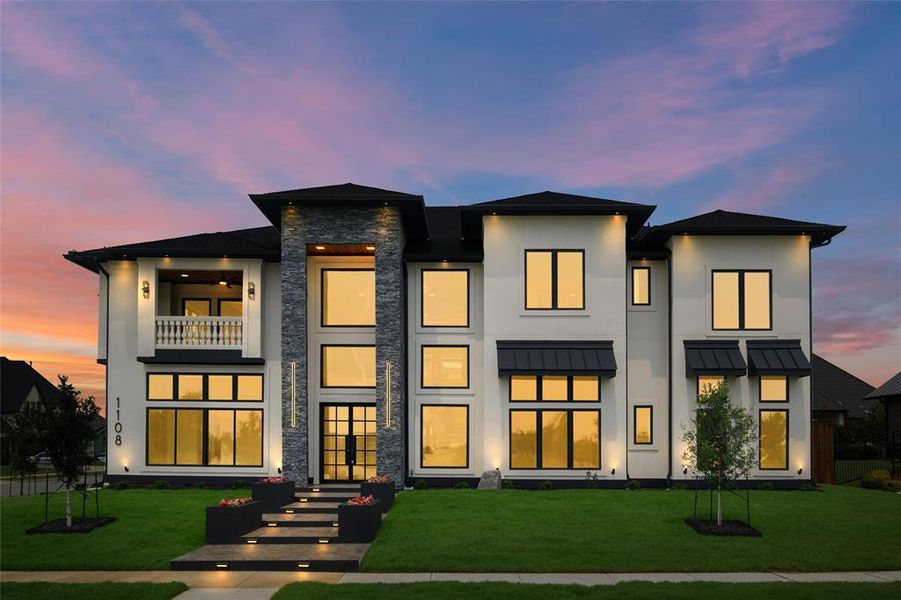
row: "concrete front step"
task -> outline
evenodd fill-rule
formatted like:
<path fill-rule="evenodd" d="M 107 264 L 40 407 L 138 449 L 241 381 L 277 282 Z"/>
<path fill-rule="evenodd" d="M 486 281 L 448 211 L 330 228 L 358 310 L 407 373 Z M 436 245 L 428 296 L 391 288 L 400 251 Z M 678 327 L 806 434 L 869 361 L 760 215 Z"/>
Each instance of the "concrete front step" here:
<path fill-rule="evenodd" d="M 331 500 L 309 500 L 305 502 L 300 501 L 288 504 L 282 507 L 283 511 L 293 510 L 295 515 L 299 512 L 308 513 L 337 513 L 338 507 L 342 502 Z"/>
<path fill-rule="evenodd" d="M 338 519 L 336 512 L 327 513 L 325 512 L 315 512 L 311 513 L 295 513 L 291 514 L 275 513 L 262 514 L 262 525 L 266 527 L 275 522 L 275 527 L 331 527 L 329 526 L 337 527 Z"/>
<path fill-rule="evenodd" d="M 303 487 L 299 486 L 296 487 L 296 492 L 344 492 L 357 494 L 360 490 L 360 484 L 341 483 L 333 484 L 324 484 L 304 486 Z"/>
<path fill-rule="evenodd" d="M 245 534 L 242 538 L 247 544 L 305 544 L 328 543 L 338 543 L 338 528 L 329 526 L 325 527 L 271 527 L 265 526 Z"/>
<path fill-rule="evenodd" d="M 302 499 L 306 499 L 309 501 L 313 501 L 317 499 L 333 501 L 346 501 L 358 495 L 358 492 L 325 491 L 316 492 L 309 491 L 311 492 L 300 492 L 295 494 L 295 496 L 298 500 Z"/>
<path fill-rule="evenodd" d="M 368 548 L 369 544 L 252 544 L 206 545 L 196 550 L 174 559 L 170 563 L 170 569 L 175 571 L 196 570 L 238 571 L 257 570 L 285 571 L 354 572 L 359 570 L 359 563 Z"/>

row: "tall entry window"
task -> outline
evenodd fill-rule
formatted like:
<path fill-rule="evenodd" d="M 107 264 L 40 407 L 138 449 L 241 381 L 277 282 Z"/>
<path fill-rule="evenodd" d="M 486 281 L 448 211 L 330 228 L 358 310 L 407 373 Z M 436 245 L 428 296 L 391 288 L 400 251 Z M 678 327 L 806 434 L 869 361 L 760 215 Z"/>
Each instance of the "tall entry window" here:
<path fill-rule="evenodd" d="M 584 309 L 584 250 L 525 250 L 525 308 L 531 310 L 547 309 L 568 310 Z"/>
<path fill-rule="evenodd" d="M 736 271 L 714 270 L 712 274 L 712 329 L 717 330 L 772 330 L 772 302 L 771 285 L 772 275 L 771 271 L 754 271 L 748 270 Z"/>
<path fill-rule="evenodd" d="M 322 479 L 326 481 L 354 481 L 363 480 L 376 474 L 376 409 L 375 405 L 353 404 L 338 405 L 328 404 L 322 405 L 321 452 Z"/>
<path fill-rule="evenodd" d="M 761 470 L 784 470 L 788 468 L 788 410 L 759 410 L 759 466 Z"/>
<path fill-rule="evenodd" d="M 599 469 L 601 464 L 600 447 L 600 410 L 520 410 L 510 410 L 510 469 Z"/>
<path fill-rule="evenodd" d="M 370 327 L 375 325 L 375 269 L 353 269 L 322 269 L 321 274 L 322 279 L 321 286 L 322 326 L 337 327 Z"/>
<path fill-rule="evenodd" d="M 464 328 L 469 327 L 469 271 L 464 269 L 422 269 L 422 304 L 421 327 L 457 327 Z"/>

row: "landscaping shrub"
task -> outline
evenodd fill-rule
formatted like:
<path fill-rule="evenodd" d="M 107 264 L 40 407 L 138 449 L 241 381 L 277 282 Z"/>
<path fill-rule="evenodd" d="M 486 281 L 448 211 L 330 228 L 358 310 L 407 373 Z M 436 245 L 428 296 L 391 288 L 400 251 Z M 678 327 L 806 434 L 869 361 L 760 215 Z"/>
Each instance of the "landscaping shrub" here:
<path fill-rule="evenodd" d="M 901 492 L 901 481 L 897 480 L 893 480 L 886 483 L 883 488 L 884 490 L 889 492 L 896 493 Z"/>
<path fill-rule="evenodd" d="M 599 487 L 599 479 L 597 474 L 590 471 L 586 471 L 585 480 L 585 487 L 589 489 L 594 489 Z"/>
<path fill-rule="evenodd" d="M 553 490 L 554 486 L 553 482 L 548 480 L 545 480 L 540 482 L 538 490 Z"/>
<path fill-rule="evenodd" d="M 427 490 L 428 488 L 428 483 L 424 480 L 417 480 L 414 484 L 413 488 L 415 489 L 413 490 Z"/>
<path fill-rule="evenodd" d="M 153 486 L 157 489 L 166 489 L 170 488 L 170 485 L 168 481 L 164 480 L 157 480 Z"/>
<path fill-rule="evenodd" d="M 452 487 L 455 489 L 470 489 L 470 485 L 466 482 L 462 481 L 457 483 Z"/>
<path fill-rule="evenodd" d="M 868 489 L 884 489 L 891 480 L 891 477 L 888 471 L 884 470 L 873 470 L 864 475 L 861 481 L 861 486 Z"/>
<path fill-rule="evenodd" d="M 639 481 L 635 480 L 631 480 L 626 484 L 626 489 L 630 491 L 633 491 L 641 489 L 641 485 Z"/>
<path fill-rule="evenodd" d="M 233 485 L 233 489 L 241 489 L 247 487 L 245 481 L 241 480 L 234 480 Z"/>
<path fill-rule="evenodd" d="M 502 480 L 502 481 L 501 485 L 503 489 L 514 489 L 514 484 L 512 480 Z"/>

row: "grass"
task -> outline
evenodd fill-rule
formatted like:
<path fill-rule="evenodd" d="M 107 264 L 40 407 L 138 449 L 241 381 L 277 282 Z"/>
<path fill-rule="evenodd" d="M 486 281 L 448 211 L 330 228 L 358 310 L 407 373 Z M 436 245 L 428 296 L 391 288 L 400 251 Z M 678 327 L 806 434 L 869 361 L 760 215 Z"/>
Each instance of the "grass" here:
<path fill-rule="evenodd" d="M 48 534 L 26 535 L 25 530 L 44 521 L 44 496 L 0 498 L 0 570 L 150 570 L 169 569 L 169 560 L 204 544 L 204 507 L 212 505 L 222 498 L 248 495 L 248 490 L 214 490 L 188 489 L 176 490 L 136 489 L 132 490 L 104 490 L 100 492 L 101 516 L 117 516 L 117 521 L 87 534 Z M 58 494 L 51 499 L 50 519 L 64 517 L 64 494 Z M 73 495 L 75 516 L 81 516 L 81 496 Z M 86 514 L 91 515 L 91 503 Z"/>
<path fill-rule="evenodd" d="M 349 584 L 335 585 L 316 583 L 296 583 L 285 586 L 273 596 L 273 600 L 355 600 L 363 597 L 369 600 L 393 600 L 397 598 L 430 600 L 434 598 L 449 600 L 486 600 L 513 596 L 519 600 L 560 600 L 579 599 L 632 600 L 645 599 L 698 600 L 727 598 L 734 600 L 789 598 L 800 600 L 841 600 L 901 597 L 901 583 L 709 583 L 703 582 L 681 583 L 622 583 L 614 586 L 538 585 L 502 583 L 463 583 L 442 582 L 436 583 L 388 584 Z"/>
<path fill-rule="evenodd" d="M 823 492 L 754 491 L 751 495 L 753 525 L 763 533 L 761 538 L 710 537 L 697 534 L 682 521 L 692 513 L 692 491 L 638 490 L 567 490 L 534 492 L 519 490 L 482 491 L 470 490 L 414 491 L 400 494 L 363 562 L 364 571 L 405 572 L 667 572 L 901 570 L 901 495 L 849 487 L 827 486 Z M 726 503 L 733 518 L 744 514 L 744 506 L 731 496 Z"/>
<path fill-rule="evenodd" d="M 71 600 L 120 600 L 124 598 L 131 600 L 168 600 L 187 590 L 187 586 L 180 582 L 166 583 L 111 583 L 89 584 L 70 584 L 35 582 L 26 583 L 3 583 L 0 587 L 0 594 L 4 600 L 56 600 L 60 598 Z"/>

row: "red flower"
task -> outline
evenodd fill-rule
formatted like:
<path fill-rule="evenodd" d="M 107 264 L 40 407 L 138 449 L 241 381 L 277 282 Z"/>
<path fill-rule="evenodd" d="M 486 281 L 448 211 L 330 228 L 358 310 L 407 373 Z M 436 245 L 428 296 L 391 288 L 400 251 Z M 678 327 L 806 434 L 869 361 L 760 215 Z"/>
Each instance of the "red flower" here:
<path fill-rule="evenodd" d="M 366 496 L 358 496 L 353 498 L 346 503 L 350 505 L 365 506 L 371 505 L 375 503 L 375 499 L 371 494 Z"/>
<path fill-rule="evenodd" d="M 237 498 L 228 498 L 220 500 L 218 504 L 219 507 L 237 507 L 245 505 L 253 502 L 253 499 L 249 497 L 241 497 Z"/>
<path fill-rule="evenodd" d="M 287 478 L 283 476 L 275 476 L 273 477 L 268 477 L 258 480 L 257 484 L 258 483 L 265 484 L 279 484 L 287 482 Z"/>
<path fill-rule="evenodd" d="M 389 476 L 383 475 L 376 475 L 368 479 L 368 483 L 381 484 L 392 482 L 392 480 Z"/>

